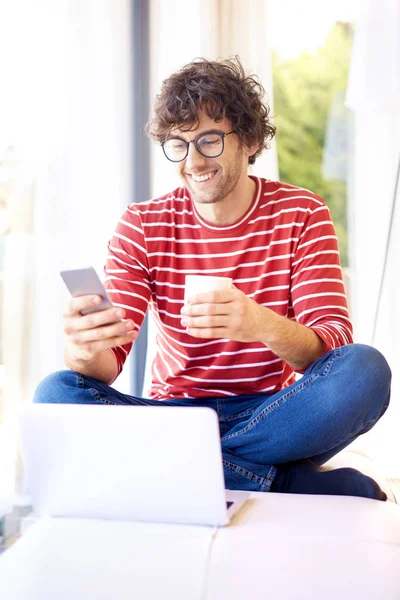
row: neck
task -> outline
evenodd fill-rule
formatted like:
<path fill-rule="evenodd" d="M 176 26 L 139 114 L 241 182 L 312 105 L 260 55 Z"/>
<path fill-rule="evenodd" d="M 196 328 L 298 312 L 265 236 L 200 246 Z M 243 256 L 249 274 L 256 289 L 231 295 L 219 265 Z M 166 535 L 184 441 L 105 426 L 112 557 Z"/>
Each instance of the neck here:
<path fill-rule="evenodd" d="M 242 181 L 239 180 L 236 186 L 228 195 L 221 199 L 211 203 L 199 203 L 194 201 L 196 209 L 201 218 L 211 224 L 223 226 L 230 225 L 238 221 L 249 209 L 253 201 L 256 188 L 256 182 L 247 175 Z"/>

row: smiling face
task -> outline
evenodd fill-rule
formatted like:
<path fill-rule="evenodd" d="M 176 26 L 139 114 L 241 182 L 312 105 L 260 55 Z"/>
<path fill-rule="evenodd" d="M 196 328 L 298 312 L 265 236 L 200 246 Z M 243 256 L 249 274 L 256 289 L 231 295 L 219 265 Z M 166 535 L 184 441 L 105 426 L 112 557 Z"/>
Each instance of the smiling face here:
<path fill-rule="evenodd" d="M 241 144 L 238 137 L 233 133 L 224 138 L 224 152 L 216 158 L 208 158 L 199 153 L 193 143 L 190 143 L 188 157 L 175 165 L 177 172 L 183 183 L 190 193 L 195 204 L 206 205 L 230 202 L 237 196 L 243 196 L 244 188 L 248 188 L 249 184 L 248 171 L 248 157 L 255 152 L 254 148 L 249 148 Z M 196 128 L 189 131 L 180 131 L 178 127 L 172 130 L 171 137 L 178 136 L 186 141 L 190 141 L 202 134 L 211 131 L 218 131 L 222 133 L 228 133 L 232 131 L 231 123 L 227 119 L 217 122 L 210 118 L 201 108 L 198 112 L 199 123 Z"/>

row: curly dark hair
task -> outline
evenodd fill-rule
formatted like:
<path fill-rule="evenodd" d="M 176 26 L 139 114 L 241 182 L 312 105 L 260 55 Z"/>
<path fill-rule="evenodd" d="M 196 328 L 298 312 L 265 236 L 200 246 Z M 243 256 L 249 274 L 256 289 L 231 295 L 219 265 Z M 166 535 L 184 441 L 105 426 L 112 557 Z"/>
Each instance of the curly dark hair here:
<path fill-rule="evenodd" d="M 212 120 L 219 122 L 226 118 L 230 121 L 241 142 L 249 146 L 258 142 L 258 149 L 249 159 L 249 164 L 253 164 L 264 148 L 270 148 L 269 142 L 275 136 L 276 128 L 269 120 L 270 107 L 263 100 L 265 89 L 254 75 L 247 76 L 240 62 L 239 56 L 227 60 L 213 61 L 202 58 L 196 59 L 163 81 L 160 93 L 156 98 L 153 117 L 146 126 L 146 132 L 153 140 L 161 142 L 167 139 L 172 129 L 176 127 L 183 131 L 187 131 L 199 124 L 198 111 L 200 106 Z"/>

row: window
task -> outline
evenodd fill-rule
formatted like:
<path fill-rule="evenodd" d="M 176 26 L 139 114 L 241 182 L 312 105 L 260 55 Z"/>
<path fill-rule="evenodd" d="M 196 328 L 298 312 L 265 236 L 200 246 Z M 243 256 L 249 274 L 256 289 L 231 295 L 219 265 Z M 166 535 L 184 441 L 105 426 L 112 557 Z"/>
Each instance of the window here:
<path fill-rule="evenodd" d="M 300 4 L 281 0 L 272 3 L 271 9 L 273 22 L 271 29 L 274 101 L 274 120 L 277 127 L 277 148 L 280 180 L 309 189 L 322 197 L 329 206 L 338 236 L 342 265 L 348 267 L 347 213 L 348 179 L 352 140 L 352 112 L 344 105 L 353 40 L 353 23 L 358 5 L 356 1 L 318 3 L 308 0 Z M 309 20 L 304 19 L 304 12 L 311 15 Z M 289 21 L 283 14 L 292 14 Z"/>

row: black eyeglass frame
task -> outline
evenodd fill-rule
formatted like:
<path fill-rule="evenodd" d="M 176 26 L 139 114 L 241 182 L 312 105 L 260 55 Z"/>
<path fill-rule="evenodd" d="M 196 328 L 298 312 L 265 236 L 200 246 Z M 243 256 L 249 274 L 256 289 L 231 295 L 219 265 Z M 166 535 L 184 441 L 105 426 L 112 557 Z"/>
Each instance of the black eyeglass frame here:
<path fill-rule="evenodd" d="M 225 133 L 226 132 L 215 131 L 211 130 L 203 133 L 196 138 L 192 140 L 187 141 L 182 138 L 178 136 L 174 136 L 160 143 L 162 147 L 165 157 L 171 162 L 177 163 L 181 162 L 187 158 L 189 151 L 189 147 L 190 143 L 193 143 L 196 149 L 200 154 L 206 158 L 216 158 L 222 155 L 224 151 L 224 143 L 225 137 L 231 134 L 236 132 L 235 130 Z M 199 146 L 199 140 L 203 137 L 212 134 L 220 136 L 222 143 L 222 150 L 217 154 L 212 156 L 204 154 L 201 150 Z M 164 145 L 167 142 L 176 139 L 186 144 L 186 152 L 183 158 L 176 160 L 169 158 L 165 150 Z"/>

